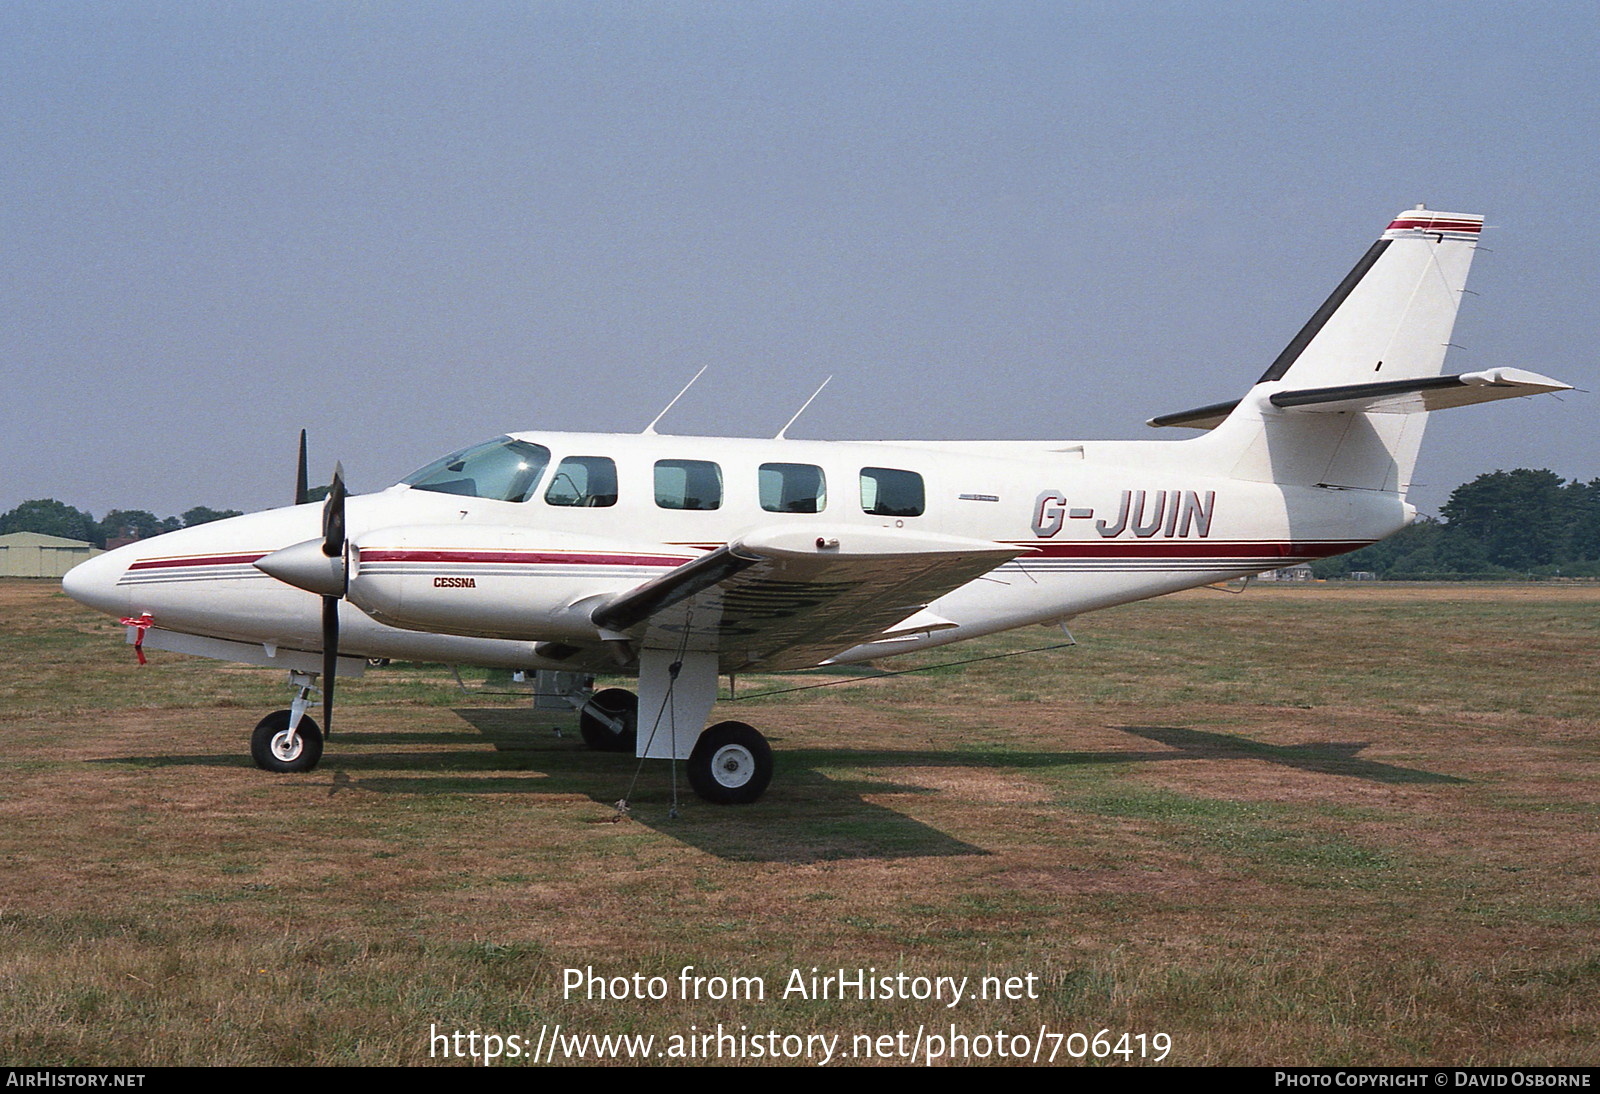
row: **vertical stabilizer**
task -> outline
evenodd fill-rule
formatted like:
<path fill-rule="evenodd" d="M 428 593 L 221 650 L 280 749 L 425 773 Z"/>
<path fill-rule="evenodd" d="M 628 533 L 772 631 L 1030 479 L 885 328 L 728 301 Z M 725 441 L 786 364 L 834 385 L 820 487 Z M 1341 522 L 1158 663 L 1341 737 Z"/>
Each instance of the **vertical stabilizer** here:
<path fill-rule="evenodd" d="M 1404 493 L 1410 481 L 1428 412 L 1421 404 L 1309 413 L 1287 410 L 1270 403 L 1274 393 L 1413 380 L 1440 376 L 1483 218 L 1477 215 L 1433 212 L 1420 207 L 1398 215 L 1218 429 L 1246 443 L 1233 474 L 1242 478 L 1296 485 L 1317 485 Z"/>
<path fill-rule="evenodd" d="M 1430 212 L 1420 208 L 1398 215 L 1340 285 L 1261 377 L 1260 382 L 1284 381 L 1298 389 L 1441 375 L 1447 346 L 1483 220 L 1482 216 Z"/>

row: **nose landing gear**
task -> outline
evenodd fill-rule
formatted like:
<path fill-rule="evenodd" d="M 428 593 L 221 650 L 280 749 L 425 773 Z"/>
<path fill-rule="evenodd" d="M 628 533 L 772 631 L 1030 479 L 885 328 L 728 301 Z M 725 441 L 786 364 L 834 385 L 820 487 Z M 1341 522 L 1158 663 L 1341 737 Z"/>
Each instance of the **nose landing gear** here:
<path fill-rule="evenodd" d="M 268 715 L 259 722 L 252 734 L 251 755 L 257 766 L 265 770 L 284 773 L 306 772 L 315 768 L 323 753 L 323 738 L 319 726 L 310 718 L 302 717 L 292 731 L 290 725 L 293 711 L 281 710 Z"/>
<path fill-rule="evenodd" d="M 299 688 L 290 709 L 273 712 L 259 722 L 251 734 L 251 756 L 256 765 L 265 770 L 283 773 L 296 773 L 309 771 L 316 767 L 323 753 L 323 734 L 317 723 L 304 715 L 311 702 L 311 693 L 316 679 L 315 674 L 293 671 L 290 676 L 291 684 Z"/>

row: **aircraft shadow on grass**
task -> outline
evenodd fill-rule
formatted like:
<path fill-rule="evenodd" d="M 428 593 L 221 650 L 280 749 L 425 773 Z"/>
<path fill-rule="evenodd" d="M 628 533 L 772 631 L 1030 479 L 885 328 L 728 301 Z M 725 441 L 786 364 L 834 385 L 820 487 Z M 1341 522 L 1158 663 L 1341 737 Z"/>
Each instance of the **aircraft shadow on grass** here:
<path fill-rule="evenodd" d="M 1358 754 L 1373 742 L 1322 742 L 1290 746 L 1264 744 L 1241 736 L 1201 731 L 1181 727 L 1121 726 L 1121 730 L 1180 750 L 1178 756 L 1168 752 L 1139 754 L 1113 753 L 1127 761 L 1184 759 L 1205 760 L 1256 759 L 1308 772 L 1350 777 L 1386 784 L 1464 784 L 1466 779 L 1360 758 Z"/>
<path fill-rule="evenodd" d="M 629 799 L 629 819 L 722 858 L 731 860 L 809 862 L 850 859 L 985 855 L 991 853 L 871 800 L 867 796 L 938 793 L 925 786 L 876 778 L 842 778 L 827 772 L 843 768 L 886 773 L 896 768 L 1002 768 L 1019 770 L 1195 761 L 1258 760 L 1303 771 L 1389 784 L 1462 784 L 1465 779 L 1360 758 L 1369 742 L 1330 742 L 1278 747 L 1239 736 L 1170 726 L 1125 726 L 1117 728 L 1165 747 L 1151 750 L 1051 751 L 918 751 L 841 748 L 780 750 L 782 781 L 766 801 L 785 810 L 784 822 L 777 826 L 745 811 L 708 806 L 693 797 L 679 769 L 678 798 L 685 808 L 674 818 L 670 770 L 650 764 L 634 785 L 637 760 L 584 749 L 574 733 L 556 738 L 544 727 L 530 727 L 526 709 L 467 708 L 455 710 L 495 751 L 395 751 L 346 753 L 324 767 L 334 769 L 330 777 L 315 779 L 331 795 L 368 792 L 417 795 L 533 794 L 586 796 L 609 809 L 623 796 Z M 401 749 L 462 744 L 460 732 L 389 732 L 351 734 L 365 747 L 393 745 Z M 98 761 L 152 766 L 238 766 L 246 760 L 233 754 L 123 757 Z M 622 818 L 609 812 L 596 822 Z M 414 773 L 395 776 L 397 767 Z"/>

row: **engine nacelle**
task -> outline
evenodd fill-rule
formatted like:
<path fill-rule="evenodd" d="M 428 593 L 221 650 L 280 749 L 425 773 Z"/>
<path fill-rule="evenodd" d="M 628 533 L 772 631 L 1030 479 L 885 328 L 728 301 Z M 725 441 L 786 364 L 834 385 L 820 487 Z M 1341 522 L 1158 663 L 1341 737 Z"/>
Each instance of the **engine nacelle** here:
<path fill-rule="evenodd" d="M 596 640 L 600 635 L 589 615 L 598 603 L 689 561 L 697 553 L 664 551 L 659 544 L 643 548 L 606 538 L 507 526 L 455 524 L 395 527 L 364 533 L 351 545 L 347 599 L 377 620 L 407 629 L 531 640 Z"/>

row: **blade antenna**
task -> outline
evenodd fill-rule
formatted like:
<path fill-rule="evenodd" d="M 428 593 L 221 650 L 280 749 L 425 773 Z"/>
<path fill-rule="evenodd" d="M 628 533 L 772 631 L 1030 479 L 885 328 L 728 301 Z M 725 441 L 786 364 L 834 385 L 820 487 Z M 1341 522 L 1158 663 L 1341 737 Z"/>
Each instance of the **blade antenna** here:
<path fill-rule="evenodd" d="M 306 504 L 309 499 L 307 444 L 307 431 L 303 428 L 300 432 L 296 489 L 294 501 L 296 505 Z"/>
<path fill-rule="evenodd" d="M 824 388 L 831 382 L 833 376 L 829 375 L 779 431 L 774 439 L 786 439 L 787 431 L 821 393 Z"/>
<path fill-rule="evenodd" d="M 702 366 L 702 367 L 680 391 L 644 429 L 641 435 L 657 435 L 655 426 L 695 383 L 710 365 Z"/>

